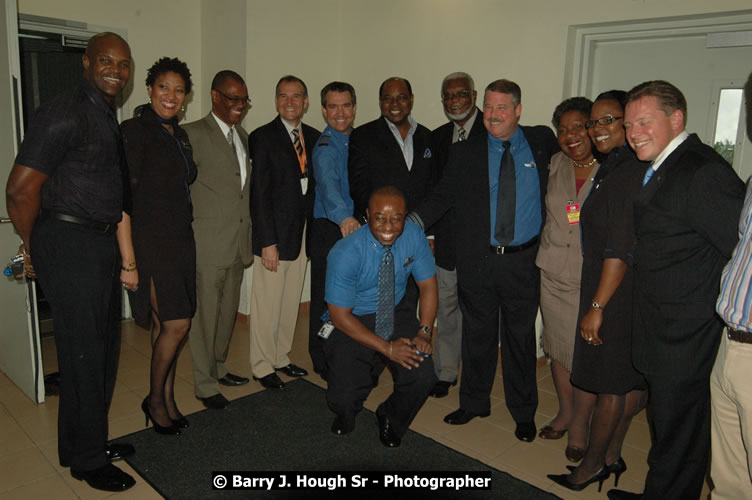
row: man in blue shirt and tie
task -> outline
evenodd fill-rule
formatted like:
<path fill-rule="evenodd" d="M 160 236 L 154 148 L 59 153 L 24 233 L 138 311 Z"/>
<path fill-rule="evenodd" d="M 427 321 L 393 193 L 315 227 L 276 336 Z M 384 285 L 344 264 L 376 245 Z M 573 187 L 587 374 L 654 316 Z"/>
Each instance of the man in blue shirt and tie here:
<path fill-rule="evenodd" d="M 432 329 L 437 309 L 438 292 L 434 259 L 424 234 L 417 225 L 405 221 L 406 201 L 404 195 L 392 185 L 375 189 L 370 198 L 367 210 L 369 224 L 335 244 L 328 257 L 326 283 L 326 301 L 334 328 L 324 345 L 329 370 L 327 402 L 337 416 L 332 426 L 332 433 L 343 435 L 353 430 L 356 416 L 384 368 L 388 366 L 394 379 L 394 392 L 377 408 L 380 441 L 387 447 L 396 447 L 436 382 L 433 364 L 430 358 Z M 420 294 L 419 319 L 414 312 L 397 306 L 404 298 L 408 279 L 412 274 Z"/>

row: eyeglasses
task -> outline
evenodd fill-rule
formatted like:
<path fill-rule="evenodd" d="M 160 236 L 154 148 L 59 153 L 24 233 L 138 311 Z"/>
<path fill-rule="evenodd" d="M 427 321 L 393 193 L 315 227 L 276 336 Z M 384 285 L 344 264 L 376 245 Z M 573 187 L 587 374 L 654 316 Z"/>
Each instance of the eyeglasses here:
<path fill-rule="evenodd" d="M 248 97 L 231 97 L 225 94 L 217 89 L 212 89 L 214 90 L 222 96 L 233 103 L 233 104 L 237 104 L 242 103 L 250 107 L 251 105 L 251 99 Z"/>
<path fill-rule="evenodd" d="M 387 104 L 391 105 L 395 100 L 400 104 L 404 104 L 409 102 L 410 97 L 404 94 L 400 94 L 396 96 L 388 95 L 384 95 L 380 96 L 380 101 Z"/>
<path fill-rule="evenodd" d="M 465 90 L 455 93 L 442 94 L 442 102 L 449 102 L 456 99 L 460 99 L 461 100 L 469 98 L 471 94 L 471 92 L 467 90 Z"/>
<path fill-rule="evenodd" d="M 595 126 L 597 123 L 601 125 L 608 125 L 624 117 L 615 117 L 610 115 L 594 120 L 588 120 L 585 124 L 585 129 L 589 129 Z"/>

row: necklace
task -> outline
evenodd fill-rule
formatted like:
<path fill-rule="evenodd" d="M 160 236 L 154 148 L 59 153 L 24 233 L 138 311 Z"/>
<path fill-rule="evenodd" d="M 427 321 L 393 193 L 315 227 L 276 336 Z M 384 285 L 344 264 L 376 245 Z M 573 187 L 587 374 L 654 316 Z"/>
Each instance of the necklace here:
<path fill-rule="evenodd" d="M 591 161 L 585 164 L 581 164 L 576 161 L 573 160 L 574 165 L 579 168 L 585 168 L 593 166 L 596 162 L 597 161 L 595 157 L 591 160 Z"/>

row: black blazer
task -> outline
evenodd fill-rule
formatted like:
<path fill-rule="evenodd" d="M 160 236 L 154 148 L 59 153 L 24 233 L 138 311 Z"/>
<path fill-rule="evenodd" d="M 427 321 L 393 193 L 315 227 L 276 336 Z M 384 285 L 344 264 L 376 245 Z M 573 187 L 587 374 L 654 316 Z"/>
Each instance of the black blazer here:
<path fill-rule="evenodd" d="M 490 201 L 488 169 L 488 134 L 471 137 L 465 141 L 455 144 L 450 148 L 449 159 L 442 179 L 415 211 L 422 221 L 425 227 L 429 227 L 442 217 L 446 211 L 454 206 L 456 218 L 454 226 L 458 279 L 463 279 L 460 275 L 478 271 L 483 262 L 490 254 Z M 546 210 L 544 203 L 547 185 L 549 164 L 551 156 L 559 151 L 558 143 L 551 129 L 545 126 L 521 127 L 522 131 L 532 151 L 539 174 L 542 218 L 545 223 Z"/>
<path fill-rule="evenodd" d="M 633 333 L 633 361 L 637 369 L 646 374 L 660 373 L 709 375 L 720 339 L 722 323 L 715 312 L 721 273 L 738 241 L 737 227 L 744 196 L 744 184 L 730 166 L 708 146 L 703 144 L 694 133 L 663 161 L 664 162 L 635 200 L 635 225 L 637 240 L 634 259 L 634 297 L 635 323 Z"/>
<path fill-rule="evenodd" d="M 413 145 L 414 155 L 412 168 L 408 170 L 401 150 L 386 122 L 386 118 L 380 117 L 353 130 L 350 136 L 348 165 L 350 190 L 354 203 L 355 218 L 364 217 L 371 192 L 376 188 L 386 185 L 395 185 L 406 195 L 408 211 L 416 207 L 429 191 L 437 179 L 434 169 L 434 160 L 431 145 L 431 132 L 419 123 L 413 137 Z"/>
<path fill-rule="evenodd" d="M 308 221 L 310 235 L 310 223 L 312 218 L 315 189 L 312 161 L 312 149 L 320 135 L 318 131 L 302 123 L 303 136 L 307 158 L 307 173 L 308 182 L 307 193 L 303 195 L 301 187 L 301 174 L 298 158 L 289 135 L 279 115 L 273 121 L 256 129 L 250 134 L 248 152 L 252 161 L 250 209 L 253 226 L 252 243 L 254 254 L 260 257 L 262 248 L 275 244 L 278 248 L 280 260 L 295 260 L 300 253 L 304 226 Z M 306 253 L 309 246 L 306 240 Z"/>
<path fill-rule="evenodd" d="M 453 270 L 455 266 L 455 258 L 454 223 L 455 217 L 453 207 L 438 221 L 432 226 L 431 231 L 435 237 L 435 250 L 434 255 L 436 263 L 444 269 Z M 438 179 L 442 178 L 449 156 L 454 129 L 454 122 L 450 121 L 431 132 L 434 147 L 436 172 Z M 483 112 L 476 107 L 476 118 L 466 138 L 488 134 L 483 122 Z"/>

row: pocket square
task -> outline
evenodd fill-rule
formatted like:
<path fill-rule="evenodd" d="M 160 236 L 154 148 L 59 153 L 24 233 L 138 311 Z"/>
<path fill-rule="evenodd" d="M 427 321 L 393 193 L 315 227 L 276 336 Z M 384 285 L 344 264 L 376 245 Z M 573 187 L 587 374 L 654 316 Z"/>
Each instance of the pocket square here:
<path fill-rule="evenodd" d="M 423 158 L 431 158 L 432 156 L 432 154 L 430 148 L 426 148 L 424 153 Z"/>

